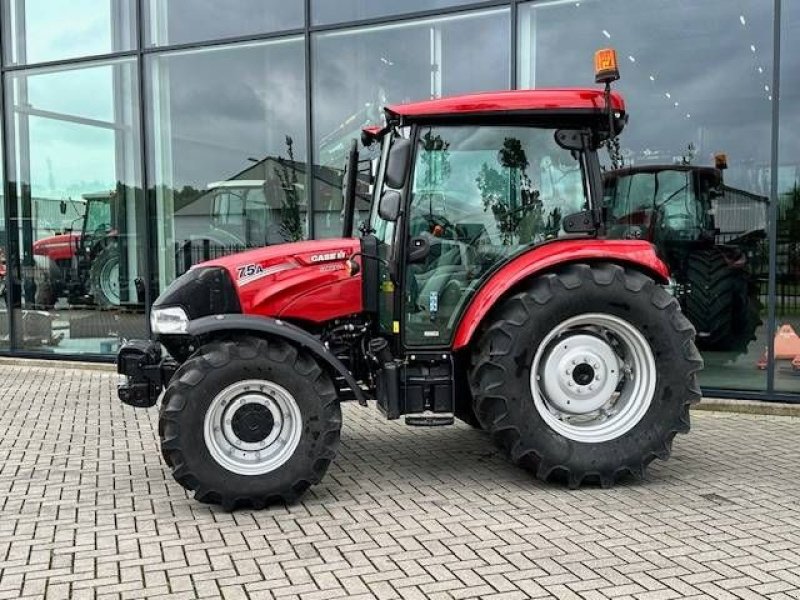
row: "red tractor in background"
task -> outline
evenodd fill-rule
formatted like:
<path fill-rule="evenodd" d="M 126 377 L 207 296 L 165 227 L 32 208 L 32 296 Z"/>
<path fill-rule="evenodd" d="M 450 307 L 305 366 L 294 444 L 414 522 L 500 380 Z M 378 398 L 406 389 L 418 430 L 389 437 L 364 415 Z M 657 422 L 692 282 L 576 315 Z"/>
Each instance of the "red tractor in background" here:
<path fill-rule="evenodd" d="M 120 302 L 120 256 L 118 248 L 118 233 L 115 228 L 117 207 L 116 191 L 83 195 L 85 205 L 80 219 L 82 223 L 81 232 L 69 231 L 38 240 L 33 243 L 33 253 L 37 268 L 35 304 L 47 308 L 54 307 L 59 297 L 65 297 L 70 305 L 93 305 L 104 308 L 118 306 Z M 62 201 L 62 212 L 65 212 L 66 203 Z"/>
<path fill-rule="evenodd" d="M 300 242 L 254 250 L 199 264 L 173 282 L 154 303 L 149 320 L 155 340 L 128 341 L 118 352 L 118 371 L 127 378 L 117 389 L 122 402 L 139 407 L 154 406 L 162 392 L 159 426 L 162 453 L 176 480 L 202 502 L 219 503 L 229 509 L 293 500 L 322 479 L 338 448 L 341 424 L 340 401 L 374 398 L 383 416 L 418 426 L 445 426 L 458 418 L 485 430 L 509 459 L 544 480 L 560 480 L 573 488 L 589 482 L 607 487 L 624 476 L 643 477 L 648 462 L 669 456 L 674 434 L 689 430 L 689 406 L 701 398 L 695 375 L 703 364 L 694 344 L 694 330 L 667 289 L 670 274 L 648 241 L 604 239 L 602 213 L 603 182 L 597 152 L 627 121 L 623 99 L 608 86 L 617 76 L 613 52 L 600 51 L 597 79 L 606 89 L 522 90 L 470 95 L 387 107 L 385 127 L 365 130 L 362 143 L 380 147 L 370 216 L 359 239 L 352 236 L 359 154 L 354 141 L 345 173 L 343 238 Z"/>

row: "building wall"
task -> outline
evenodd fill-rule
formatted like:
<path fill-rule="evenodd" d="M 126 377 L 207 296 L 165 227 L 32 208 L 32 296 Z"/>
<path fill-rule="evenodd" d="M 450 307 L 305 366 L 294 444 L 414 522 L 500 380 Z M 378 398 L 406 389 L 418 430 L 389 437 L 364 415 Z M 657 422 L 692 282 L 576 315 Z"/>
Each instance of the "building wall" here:
<path fill-rule="evenodd" d="M 791 366 L 800 351 L 800 266 L 800 143 L 794 133 L 800 125 L 800 0 L 541 0 L 537 1 L 377 0 L 9 0 L 2 3 L 2 42 L 3 254 L 7 263 L 0 351 L 101 358 L 113 355 L 121 338 L 147 335 L 146 307 L 187 265 L 207 257 L 282 240 L 336 236 L 341 226 L 340 174 L 348 144 L 362 126 L 379 122 L 383 104 L 489 89 L 592 85 L 592 52 L 607 45 L 617 48 L 630 121 L 613 156 L 603 152 L 605 169 L 665 167 L 678 163 L 713 167 L 718 154 L 728 157 L 707 211 L 719 231 L 691 229 L 693 183 L 665 199 L 661 175 L 635 181 L 647 188 L 653 225 L 681 232 L 682 239 L 659 232 L 685 288 L 705 286 L 693 299 L 706 364 L 701 383 L 716 393 L 773 397 L 800 392 L 800 371 Z M 621 235 L 642 235 L 622 222 Z"/>

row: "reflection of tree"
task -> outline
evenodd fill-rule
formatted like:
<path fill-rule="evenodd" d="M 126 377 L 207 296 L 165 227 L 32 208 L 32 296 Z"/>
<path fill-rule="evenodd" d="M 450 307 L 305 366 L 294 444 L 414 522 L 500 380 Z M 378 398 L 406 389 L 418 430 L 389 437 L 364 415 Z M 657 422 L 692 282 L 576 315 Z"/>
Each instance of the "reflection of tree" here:
<path fill-rule="evenodd" d="M 484 162 L 476 179 L 476 183 L 481 193 L 485 210 L 491 210 L 501 231 L 503 244 L 512 244 L 519 235 L 520 226 L 524 218 L 526 222 L 525 230 L 532 232 L 541 230 L 543 223 L 542 206 L 539 190 L 533 189 L 531 180 L 527 173 L 529 162 L 520 140 L 516 138 L 505 138 L 502 148 L 498 152 L 497 161 L 508 172 L 504 174 Z"/>
<path fill-rule="evenodd" d="M 612 169 L 621 169 L 625 164 L 624 158 L 622 155 L 621 147 L 618 136 L 611 136 L 605 142 L 611 162 Z"/>
<path fill-rule="evenodd" d="M 287 148 L 288 162 L 278 158 L 280 167 L 275 171 L 283 190 L 280 228 L 282 237 L 288 241 L 298 241 L 304 239 L 303 225 L 300 213 L 300 204 L 298 191 L 299 183 L 293 149 L 293 139 L 287 135 L 285 141 Z"/>
<path fill-rule="evenodd" d="M 450 143 L 446 141 L 438 134 L 434 135 L 430 130 L 421 137 L 423 152 L 421 156 L 421 161 L 424 167 L 422 185 L 425 189 L 430 190 L 441 188 L 444 182 L 449 176 L 451 171 L 449 159 L 449 149 Z"/>
<path fill-rule="evenodd" d="M 685 165 L 692 165 L 693 162 L 696 156 L 696 146 L 691 141 L 687 146 L 686 151 L 681 157 L 680 164 Z"/>

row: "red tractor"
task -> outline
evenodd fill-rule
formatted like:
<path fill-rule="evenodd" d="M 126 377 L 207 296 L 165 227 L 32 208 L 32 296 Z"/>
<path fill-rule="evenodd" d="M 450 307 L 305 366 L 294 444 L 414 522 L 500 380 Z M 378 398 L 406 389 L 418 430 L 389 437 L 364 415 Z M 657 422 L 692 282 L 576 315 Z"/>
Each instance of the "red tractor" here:
<path fill-rule="evenodd" d="M 689 430 L 689 406 L 701 398 L 695 375 L 703 364 L 694 344 L 695 331 L 667 290 L 669 271 L 647 241 L 604 239 L 602 217 L 603 180 L 597 154 L 604 141 L 620 132 L 626 120 L 623 98 L 608 88 L 613 76 L 599 78 L 607 89 L 511 90 L 386 107 L 384 128 L 365 130 L 362 142 L 380 147 L 370 216 L 359 239 L 351 236 L 359 156 L 354 143 L 345 173 L 345 221 L 343 238 L 300 242 L 254 250 L 197 265 L 173 282 L 156 301 L 149 316 L 155 341 L 130 341 L 119 350 L 118 371 L 127 377 L 118 389 L 121 401 L 139 407 L 153 406 L 163 390 L 158 431 L 163 455 L 176 480 L 200 500 L 231 508 L 294 500 L 323 477 L 336 452 L 341 428 L 340 401 L 354 399 L 364 406 L 371 397 L 387 420 L 404 416 L 407 425 L 444 427 L 458 418 L 486 431 L 509 459 L 544 480 L 559 480 L 574 488 L 589 482 L 607 487 L 626 475 L 641 478 L 653 458 L 668 458 L 675 433 Z"/>

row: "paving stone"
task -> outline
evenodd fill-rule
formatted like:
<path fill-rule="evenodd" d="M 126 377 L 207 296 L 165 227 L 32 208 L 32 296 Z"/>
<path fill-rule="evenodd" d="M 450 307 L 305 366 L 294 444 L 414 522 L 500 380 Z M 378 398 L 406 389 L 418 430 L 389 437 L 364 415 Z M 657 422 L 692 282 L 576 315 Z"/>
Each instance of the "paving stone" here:
<path fill-rule="evenodd" d="M 42 366 L 0 368 L 0 598 L 266 598 L 432 598 L 637 598 L 800 598 L 800 480 L 788 475 L 800 469 L 800 418 L 695 411 L 692 434 L 676 438 L 672 461 L 652 463 L 645 483 L 624 482 L 610 490 L 591 488 L 574 491 L 538 482 L 500 458 L 485 434 L 461 424 L 441 429 L 410 428 L 383 420 L 374 408 L 344 405 L 341 449 L 325 480 L 294 506 L 232 513 L 193 501 L 173 480 L 158 451 L 156 410 L 137 410 L 122 406 L 115 398 L 115 374 Z"/>

